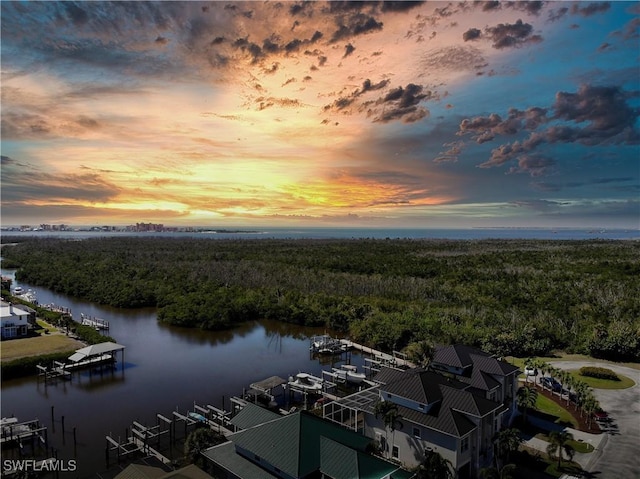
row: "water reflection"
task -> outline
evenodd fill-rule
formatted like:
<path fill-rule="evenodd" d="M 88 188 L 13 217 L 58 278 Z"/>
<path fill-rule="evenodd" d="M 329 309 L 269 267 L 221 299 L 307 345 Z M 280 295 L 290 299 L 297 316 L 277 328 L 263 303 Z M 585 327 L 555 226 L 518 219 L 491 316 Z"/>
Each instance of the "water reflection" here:
<path fill-rule="evenodd" d="M 333 332 L 274 321 L 249 321 L 230 331 L 206 331 L 175 327 L 158 322 L 155 309 L 130 310 L 104 307 L 59 294 L 28 284 L 19 285 L 36 291 L 40 303 L 51 303 L 70 308 L 75 319 L 82 313 L 107 320 L 110 324 L 109 335 L 126 347 L 123 358 L 118 362 L 116 371 L 86 371 L 74 374 L 71 381 L 45 382 L 37 377 L 23 378 L 2 382 L 2 416 L 14 415 L 22 421 L 38 418 L 49 428 L 49 448 L 54 447 L 61 459 L 78 459 L 78 473 L 72 477 L 88 477 L 104 468 L 105 435 L 124 436 L 134 420 L 144 424 L 156 423 L 156 414 L 168 415 L 177 410 L 184 412 L 193 407 L 194 401 L 219 407 L 229 406 L 229 396 L 238 395 L 252 383 L 275 375 L 285 378 L 303 371 L 319 376 L 322 370 L 336 364 L 336 358 L 317 358 L 309 353 L 309 336 Z M 75 445 L 68 435 L 75 427 L 78 441 Z M 61 432 L 61 415 L 66 417 L 66 433 Z"/>

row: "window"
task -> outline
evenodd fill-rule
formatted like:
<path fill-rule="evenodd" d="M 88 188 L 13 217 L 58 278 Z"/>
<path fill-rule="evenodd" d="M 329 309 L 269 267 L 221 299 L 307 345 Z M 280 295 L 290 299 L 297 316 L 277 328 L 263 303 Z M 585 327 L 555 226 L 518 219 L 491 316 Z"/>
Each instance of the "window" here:
<path fill-rule="evenodd" d="M 416 438 L 420 439 L 421 437 L 421 432 L 420 428 L 416 427 L 413 427 L 413 436 Z"/>
<path fill-rule="evenodd" d="M 400 458 L 399 457 L 399 451 L 398 447 L 394 445 L 392 448 L 392 457 L 396 459 Z"/>
<path fill-rule="evenodd" d="M 469 448 L 469 435 L 461 440 L 461 444 L 460 449 L 462 453 L 466 452 Z"/>

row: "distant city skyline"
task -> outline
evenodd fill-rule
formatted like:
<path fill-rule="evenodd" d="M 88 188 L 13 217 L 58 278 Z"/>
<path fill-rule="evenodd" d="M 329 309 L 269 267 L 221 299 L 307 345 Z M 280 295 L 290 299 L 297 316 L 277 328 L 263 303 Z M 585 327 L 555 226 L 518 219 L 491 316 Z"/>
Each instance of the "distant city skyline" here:
<path fill-rule="evenodd" d="M 1 2 L 2 107 L 1 226 L 26 224 L 113 225 L 159 223 L 173 227 L 199 226 L 248 228 L 261 226 L 420 228 L 511 227 L 640 228 L 640 4 L 636 2 L 283 2 Z"/>

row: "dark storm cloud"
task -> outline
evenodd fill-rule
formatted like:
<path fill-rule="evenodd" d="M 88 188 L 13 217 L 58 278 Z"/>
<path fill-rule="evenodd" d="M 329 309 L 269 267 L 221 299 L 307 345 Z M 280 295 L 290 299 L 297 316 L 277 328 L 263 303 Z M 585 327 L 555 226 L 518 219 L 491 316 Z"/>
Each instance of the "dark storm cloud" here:
<path fill-rule="evenodd" d="M 332 34 L 331 41 L 333 43 L 359 35 L 370 33 L 375 31 L 379 31 L 383 29 L 383 23 L 378 21 L 373 17 L 361 13 L 357 13 L 346 17 L 338 21 L 338 29 Z"/>
<path fill-rule="evenodd" d="M 388 92 L 384 97 L 377 101 L 377 104 L 384 105 L 383 112 L 373 120 L 375 122 L 386 123 L 395 120 L 400 120 L 405 123 L 412 123 L 428 116 L 428 110 L 417 105 L 424 100 L 431 98 L 432 94 L 430 91 L 424 92 L 423 86 L 410 83 L 405 87 L 398 87 Z"/>
<path fill-rule="evenodd" d="M 534 15 L 538 15 L 541 11 L 543 7 L 546 2 L 540 1 L 509 1 L 504 3 L 504 7 L 516 10 L 523 11 L 529 14 Z"/>
<path fill-rule="evenodd" d="M 624 92 L 618 87 L 610 87 L 582 85 L 576 93 L 558 92 L 553 107 L 555 118 L 578 123 L 586 122 L 586 127 L 578 128 L 574 139 L 587 144 L 597 144 L 603 141 L 624 142 L 637 142 L 639 137 L 636 121 L 640 115 L 640 108 L 630 106 L 627 101 L 632 95 Z"/>
<path fill-rule="evenodd" d="M 640 108 L 631 106 L 629 100 L 638 96 L 638 92 L 625 92 L 616 86 L 602 86 L 582 85 L 576 93 L 558 92 L 554 103 L 550 109 L 538 108 L 531 108 L 524 112 L 512 109 L 506 122 L 502 121 L 499 115 L 493 114 L 489 116 L 462 120 L 458 135 L 470 134 L 479 143 L 492 140 L 498 134 L 514 134 L 524 129 L 533 130 L 527 138 L 498 146 L 491 153 L 490 159 L 480 164 L 482 168 L 498 166 L 528 154 L 544 144 L 567 143 L 577 143 L 588 146 L 617 144 L 626 145 L 635 145 L 640 143 L 640 133 L 637 124 L 640 113 Z M 562 122 L 542 129 L 538 128 L 551 121 Z"/>
<path fill-rule="evenodd" d="M 534 130 L 543 123 L 548 121 L 547 115 L 547 110 L 539 107 L 534 107 L 523 111 L 516 109 L 509 110 L 507 119 L 503 120 L 499 114 L 492 114 L 487 117 L 477 117 L 470 119 L 465 119 L 460 123 L 458 135 L 472 134 L 472 138 L 478 143 L 483 143 L 493 140 L 496 135 L 514 135 L 523 129 Z"/>
<path fill-rule="evenodd" d="M 368 116 L 374 116 L 373 121 L 383 123 L 399 120 L 405 123 L 411 123 L 428 116 L 428 110 L 419 106 L 420 102 L 436 97 L 431 91 L 424 91 L 424 87 L 416 84 L 409 84 L 405 87 L 397 87 L 390 90 L 383 96 L 374 101 L 369 101 L 362 103 L 358 103 L 358 98 L 369 92 L 380 90 L 388 86 L 390 80 L 383 80 L 374 84 L 368 79 L 363 82 L 362 88 L 353 91 L 350 95 L 337 99 L 332 103 L 324 106 L 323 110 L 328 111 L 332 110 L 345 112 L 349 108 L 359 104 L 361 109 L 373 107 L 375 109 L 369 109 Z"/>
<path fill-rule="evenodd" d="M 475 2 L 473 2 L 477 5 L 479 5 L 482 7 L 482 11 L 486 11 L 499 10 L 501 7 L 501 2 L 496 0 L 493 1 Z"/>
<path fill-rule="evenodd" d="M 463 33 L 463 39 L 466 43 L 466 41 L 474 40 L 480 38 L 481 34 L 480 30 L 476 28 L 472 28 Z"/>
<path fill-rule="evenodd" d="M 538 35 L 533 35 L 533 29 L 532 24 L 524 23 L 519 19 L 513 24 L 499 24 L 494 27 L 489 27 L 485 29 L 485 35 L 493 41 L 493 47 L 498 49 L 518 47 L 532 43 L 538 43 L 542 41 L 542 37 Z"/>
<path fill-rule="evenodd" d="M 66 12 L 68 17 L 74 25 L 78 26 L 82 26 L 86 24 L 89 20 L 89 14 L 79 5 L 75 2 L 62 2 L 62 6 Z"/>
<path fill-rule="evenodd" d="M 417 7 L 424 3 L 424 1 L 382 1 L 381 12 L 405 12 Z"/>
<path fill-rule="evenodd" d="M 584 16 L 590 16 L 595 14 L 602 13 L 607 11 L 611 8 L 610 2 L 596 2 L 583 7 L 580 3 L 574 3 L 571 8 L 571 14 L 578 14 Z"/>
<path fill-rule="evenodd" d="M 350 43 L 346 45 L 345 46 L 345 51 L 343 57 L 344 58 L 345 58 L 350 55 L 355 51 L 355 47 Z"/>

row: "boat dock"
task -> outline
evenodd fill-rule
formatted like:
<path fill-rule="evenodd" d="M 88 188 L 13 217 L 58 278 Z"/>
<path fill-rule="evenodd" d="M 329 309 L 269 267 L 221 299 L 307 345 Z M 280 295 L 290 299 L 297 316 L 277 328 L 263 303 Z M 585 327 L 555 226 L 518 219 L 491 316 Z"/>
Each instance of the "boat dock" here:
<path fill-rule="evenodd" d="M 22 422 L 18 422 L 18 418 L 12 417 L 2 419 L 0 437 L 0 442 L 3 446 L 6 444 L 16 444 L 22 449 L 24 446 L 24 442 L 28 440 L 32 443 L 36 439 L 43 443 L 46 447 L 47 443 L 47 428 L 41 425 L 38 419 Z"/>
<path fill-rule="evenodd" d="M 88 316 L 81 312 L 81 319 L 80 324 L 93 327 L 97 330 L 109 330 L 109 321 L 95 317 Z"/>

